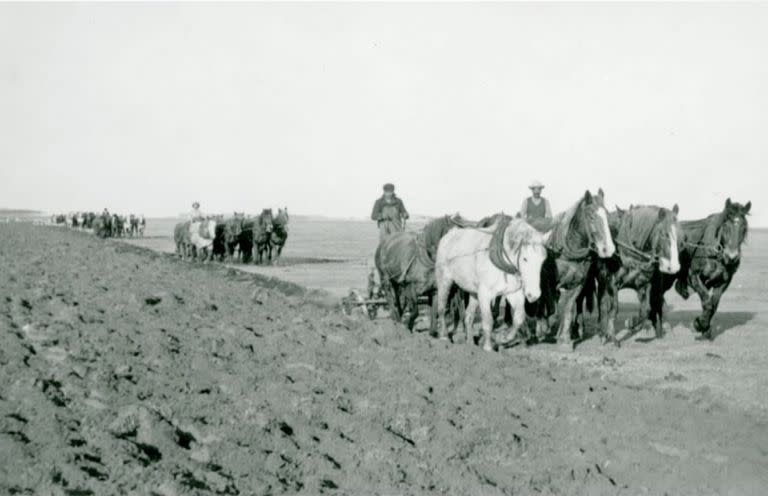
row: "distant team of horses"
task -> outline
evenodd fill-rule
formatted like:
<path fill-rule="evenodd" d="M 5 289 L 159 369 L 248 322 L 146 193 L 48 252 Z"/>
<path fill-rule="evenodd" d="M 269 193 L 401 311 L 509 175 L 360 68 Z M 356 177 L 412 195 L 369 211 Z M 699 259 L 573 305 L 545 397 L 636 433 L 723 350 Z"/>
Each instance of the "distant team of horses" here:
<path fill-rule="evenodd" d="M 678 205 L 670 209 L 657 206 L 634 206 L 609 212 L 604 205 L 603 190 L 594 195 L 588 191 L 567 210 L 547 221 L 528 222 L 499 213 L 473 223 L 457 215 L 441 217 L 428 223 L 421 232 L 396 232 L 381 241 L 375 253 L 375 265 L 393 318 L 414 329 L 420 296 L 430 303 L 432 331 L 442 339 L 454 338 L 459 325 L 463 323 L 465 343 L 475 343 L 472 325 L 480 309 L 484 350 L 520 341 L 519 332 L 526 321 L 535 321 L 535 335 L 525 336 L 533 341 L 553 338 L 570 349 L 583 335 L 583 312 L 597 310 L 601 339 L 619 345 L 614 321 L 618 311 L 618 291 L 625 288 L 636 290 L 641 305 L 638 314 L 628 325 L 637 330 L 650 321 L 658 338 L 662 338 L 664 293 L 673 287 L 687 300 L 691 288 L 701 297 L 702 313 L 692 322 L 696 331 L 711 339 L 711 323 L 721 298 L 739 267 L 751 203 L 741 204 L 727 200 L 722 210 L 700 220 L 678 221 Z M 504 305 L 508 332 L 494 338 L 494 327 Z M 447 327 L 446 318 L 452 318 L 452 330 Z"/>
<path fill-rule="evenodd" d="M 202 261 L 217 260 L 227 262 L 239 261 L 243 263 L 277 263 L 287 240 L 289 219 L 288 208 L 283 208 L 274 215 L 272 209 L 264 209 L 258 216 L 247 216 L 243 213 L 236 213 L 230 218 L 210 217 L 203 219 L 196 219 L 178 223 L 174 229 L 174 239 L 177 253 L 182 259 Z"/>
<path fill-rule="evenodd" d="M 98 236 L 103 238 L 112 237 L 140 237 L 144 236 L 146 225 L 146 220 L 144 216 L 131 214 L 127 216 L 115 214 L 111 214 L 106 211 L 100 214 L 93 212 L 78 212 L 66 214 L 60 214 L 54 215 L 51 219 L 52 223 L 78 229 L 91 229 Z"/>

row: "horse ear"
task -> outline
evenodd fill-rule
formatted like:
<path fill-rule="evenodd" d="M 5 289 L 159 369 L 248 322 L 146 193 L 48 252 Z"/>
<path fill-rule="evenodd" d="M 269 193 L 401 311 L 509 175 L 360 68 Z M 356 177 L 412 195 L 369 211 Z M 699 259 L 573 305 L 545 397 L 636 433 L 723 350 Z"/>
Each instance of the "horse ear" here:
<path fill-rule="evenodd" d="M 664 208 L 660 208 L 658 212 L 658 219 L 661 220 L 665 218 L 666 216 L 666 212 L 667 212 Z"/>
<path fill-rule="evenodd" d="M 604 198 L 604 192 L 602 188 L 600 187 L 598 191 L 598 196 L 602 198 Z"/>
<path fill-rule="evenodd" d="M 625 211 L 618 206 L 618 205 L 614 206 L 616 207 L 616 211 L 621 214 L 625 213 Z"/>
<path fill-rule="evenodd" d="M 592 200 L 592 196 L 589 190 L 588 189 L 585 193 L 583 200 L 585 204 L 591 204 Z"/>
<path fill-rule="evenodd" d="M 744 205 L 743 212 L 744 210 L 744 214 L 748 214 L 751 208 L 751 201 L 749 201 Z"/>
<path fill-rule="evenodd" d="M 679 208 L 678 204 L 675 204 L 673 207 L 672 211 L 676 216 L 679 212 Z"/>
<path fill-rule="evenodd" d="M 727 198 L 726 202 L 725 203 L 725 208 L 728 209 L 731 207 L 732 203 L 730 198 Z"/>

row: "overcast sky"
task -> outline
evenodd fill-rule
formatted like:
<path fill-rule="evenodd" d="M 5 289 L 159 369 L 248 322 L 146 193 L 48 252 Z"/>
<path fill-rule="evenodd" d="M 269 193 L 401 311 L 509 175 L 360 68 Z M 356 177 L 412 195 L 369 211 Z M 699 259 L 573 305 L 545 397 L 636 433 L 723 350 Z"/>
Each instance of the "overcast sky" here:
<path fill-rule="evenodd" d="M 588 188 L 604 187 L 609 205 L 680 203 L 681 218 L 695 218 L 720 209 L 726 198 L 754 202 L 752 225 L 768 226 L 768 208 L 763 200 L 768 173 L 768 5 L 657 4 L 1 4 L 0 9 L 0 206 L 37 208 L 52 211 L 109 209 L 151 215 L 173 215 L 188 210 L 194 199 L 208 212 L 255 211 L 268 206 L 287 206 L 295 213 L 366 217 L 384 182 L 393 181 L 411 213 L 436 214 L 459 211 L 471 217 L 518 209 L 531 179 L 540 178 L 556 212 L 569 206 Z"/>

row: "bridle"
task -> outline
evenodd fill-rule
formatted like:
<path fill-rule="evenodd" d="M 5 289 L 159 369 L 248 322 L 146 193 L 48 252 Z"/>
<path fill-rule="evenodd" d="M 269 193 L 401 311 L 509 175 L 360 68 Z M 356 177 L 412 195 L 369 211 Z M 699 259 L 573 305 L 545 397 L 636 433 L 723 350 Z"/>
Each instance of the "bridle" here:
<path fill-rule="evenodd" d="M 713 259 L 724 263 L 724 264 L 729 262 L 723 257 L 725 249 L 722 240 L 722 233 L 724 225 L 730 221 L 726 220 L 717 229 L 715 233 L 715 243 L 711 244 L 696 242 L 683 241 L 683 244 L 692 248 L 691 258 L 708 259 Z M 702 233 L 702 238 L 705 236 Z M 699 252 L 700 249 L 703 253 Z"/>

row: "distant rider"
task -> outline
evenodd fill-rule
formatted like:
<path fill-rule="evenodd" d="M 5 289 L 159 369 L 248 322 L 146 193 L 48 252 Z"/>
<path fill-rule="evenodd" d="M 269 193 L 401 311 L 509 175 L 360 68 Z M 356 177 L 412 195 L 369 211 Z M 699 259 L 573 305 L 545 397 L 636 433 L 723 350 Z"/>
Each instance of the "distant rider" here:
<path fill-rule="evenodd" d="M 205 216 L 200 209 L 200 204 L 196 200 L 192 205 L 192 210 L 189 215 L 189 221 L 197 221 L 204 220 Z"/>
<path fill-rule="evenodd" d="M 401 199 L 394 194 L 395 188 L 393 184 L 388 183 L 383 186 L 383 195 L 375 202 L 371 216 L 371 219 L 377 222 L 380 233 L 380 240 L 382 240 L 391 233 L 403 231 L 405 226 L 405 220 L 410 217 Z"/>

